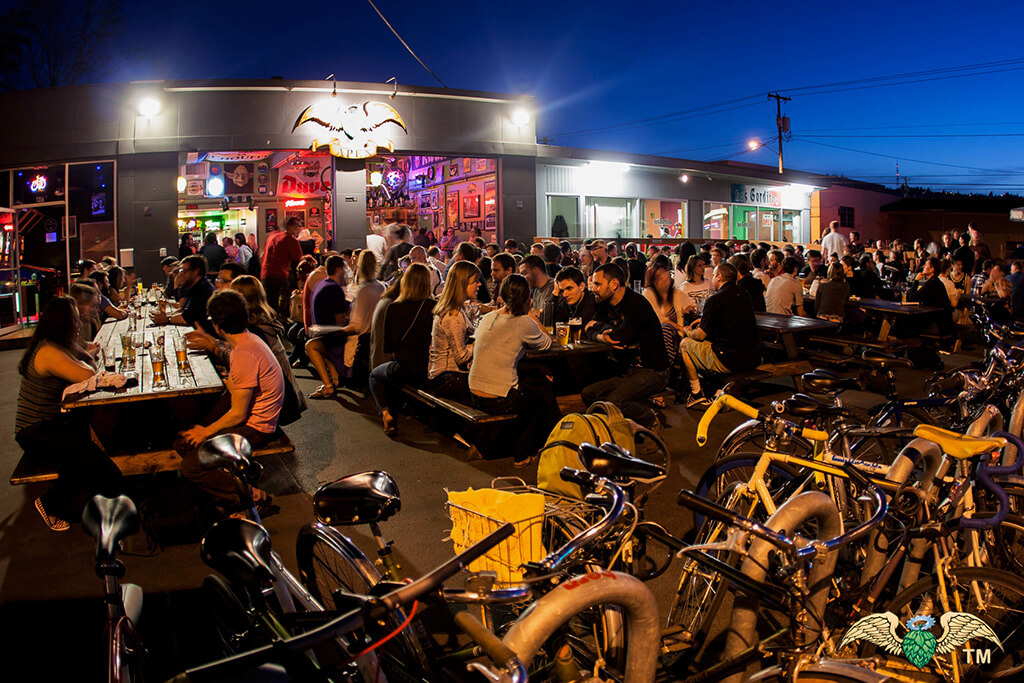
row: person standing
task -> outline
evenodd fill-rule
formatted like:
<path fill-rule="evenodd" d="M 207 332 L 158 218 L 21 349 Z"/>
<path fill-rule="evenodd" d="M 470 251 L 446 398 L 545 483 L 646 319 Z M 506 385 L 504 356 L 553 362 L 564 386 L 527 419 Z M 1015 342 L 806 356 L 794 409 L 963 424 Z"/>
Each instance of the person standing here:
<path fill-rule="evenodd" d="M 381 234 L 382 229 L 380 225 L 372 227 L 366 238 L 366 248 L 372 252 L 379 263 L 383 261 L 388 247 L 387 238 Z M 392 227 L 389 224 L 388 228 Z"/>
<path fill-rule="evenodd" d="M 411 232 L 408 226 L 403 224 L 398 224 L 390 227 L 389 231 L 392 239 L 392 245 L 388 250 L 383 258 L 375 262 L 380 263 L 378 278 L 383 281 L 390 281 L 399 271 L 399 263 L 402 258 L 408 255 L 414 246 L 411 241 Z"/>
<path fill-rule="evenodd" d="M 669 362 L 658 316 L 649 302 L 624 284 L 625 275 L 619 267 L 611 262 L 598 267 L 593 275 L 594 291 L 597 302 L 595 317 L 586 327 L 584 334 L 588 340 L 607 344 L 616 350 L 635 344 L 639 345 L 639 356 L 622 375 L 591 384 L 582 390 L 581 397 L 588 406 L 598 400 L 610 401 L 619 407 L 625 416 L 656 432 L 662 432 L 664 425 L 656 412 L 651 408 L 646 399 L 667 387 Z"/>
<path fill-rule="evenodd" d="M 247 267 L 251 258 L 253 257 L 253 251 L 246 242 L 245 235 L 242 233 L 236 233 L 234 239 L 238 252 L 237 260 L 243 267 Z"/>
<path fill-rule="evenodd" d="M 976 259 L 974 250 L 970 247 L 970 238 L 968 234 L 964 234 L 959 237 L 960 246 L 954 250 L 952 260 L 959 260 L 962 264 L 963 272 L 970 276 L 975 274 L 975 263 Z"/>
<path fill-rule="evenodd" d="M 207 273 L 214 274 L 220 270 L 220 267 L 228 257 L 226 250 L 219 244 L 216 233 L 208 233 L 205 238 L 205 242 L 200 252 L 207 262 Z"/>
<path fill-rule="evenodd" d="M 267 239 L 261 270 L 261 277 L 270 305 L 283 318 L 287 317 L 289 297 L 289 276 L 293 268 L 303 256 L 301 248 L 296 237 L 300 230 L 299 221 L 293 217 L 286 221 L 284 229 L 273 232 Z"/>
<path fill-rule="evenodd" d="M 821 242 L 822 252 L 826 260 L 834 253 L 839 259 L 846 253 L 847 245 L 847 240 L 839 231 L 839 221 L 831 221 L 827 229 L 829 231 L 823 237 Z"/>

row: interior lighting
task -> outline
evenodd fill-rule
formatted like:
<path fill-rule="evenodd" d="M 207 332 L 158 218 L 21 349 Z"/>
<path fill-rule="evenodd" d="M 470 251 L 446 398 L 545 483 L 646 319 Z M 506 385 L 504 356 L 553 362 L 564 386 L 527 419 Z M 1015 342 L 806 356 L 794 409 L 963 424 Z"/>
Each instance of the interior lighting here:
<path fill-rule="evenodd" d="M 530 121 L 531 117 L 529 111 L 524 108 L 518 108 L 512 112 L 511 119 L 514 126 L 521 127 L 527 125 Z"/>
<path fill-rule="evenodd" d="M 299 207 L 303 207 L 306 205 L 306 201 L 303 199 L 291 199 L 285 201 L 285 208 Z"/>
<path fill-rule="evenodd" d="M 383 173 L 379 171 L 372 171 L 370 174 L 370 182 L 371 186 L 376 187 L 382 186 L 383 178 Z"/>
<path fill-rule="evenodd" d="M 631 164 L 619 162 L 595 161 L 591 161 L 587 163 L 587 167 L 595 171 L 600 171 L 606 173 L 610 173 L 623 174 L 629 171 Z"/>
<path fill-rule="evenodd" d="M 177 193 L 184 193 L 187 188 L 187 181 L 185 177 L 179 176 L 176 181 Z"/>
<path fill-rule="evenodd" d="M 690 177 L 686 174 L 682 174 L 680 177 L 680 181 L 683 183 L 688 183 Z"/>
<path fill-rule="evenodd" d="M 161 104 L 159 100 L 152 96 L 141 98 L 138 104 L 138 110 L 140 115 L 146 117 L 153 117 L 159 114 L 161 109 Z"/>
<path fill-rule="evenodd" d="M 224 191 L 224 182 L 222 178 L 218 176 L 207 179 L 207 195 L 213 197 L 218 197 L 223 195 Z"/>

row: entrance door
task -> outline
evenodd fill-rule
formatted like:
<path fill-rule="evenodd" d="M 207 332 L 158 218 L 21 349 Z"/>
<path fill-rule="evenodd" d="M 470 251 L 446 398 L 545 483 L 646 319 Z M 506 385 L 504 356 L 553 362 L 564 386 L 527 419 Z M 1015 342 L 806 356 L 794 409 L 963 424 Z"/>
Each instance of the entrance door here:
<path fill-rule="evenodd" d="M 20 263 L 20 246 L 17 238 L 18 232 L 17 212 L 8 208 L 0 207 L 0 336 L 21 328 L 24 321 L 23 292 Z"/>

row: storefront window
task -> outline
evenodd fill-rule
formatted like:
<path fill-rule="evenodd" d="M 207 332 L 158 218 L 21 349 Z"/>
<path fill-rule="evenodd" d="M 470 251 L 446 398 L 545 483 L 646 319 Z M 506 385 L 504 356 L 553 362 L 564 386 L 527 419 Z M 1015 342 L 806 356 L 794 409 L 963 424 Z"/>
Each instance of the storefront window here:
<path fill-rule="evenodd" d="M 710 202 L 704 202 L 703 228 L 702 235 L 705 240 L 713 240 L 717 241 L 727 239 L 729 235 L 729 205 L 725 204 Z"/>
<path fill-rule="evenodd" d="M 731 221 L 731 237 L 735 239 L 745 240 L 754 239 L 757 233 L 757 208 L 752 206 L 739 206 L 735 205 L 730 207 Z"/>
<path fill-rule="evenodd" d="M 803 228 L 800 211 L 790 211 L 782 210 L 782 221 L 781 240 L 787 242 L 802 242 L 806 241 Z"/>
<path fill-rule="evenodd" d="M 686 202 L 643 199 L 641 203 L 640 216 L 640 231 L 642 237 L 661 238 L 680 238 L 686 236 Z"/>
<path fill-rule="evenodd" d="M 630 238 L 639 236 L 634 219 L 637 200 L 620 198 L 594 197 L 586 197 L 587 232 L 589 237 L 612 238 Z"/>
<path fill-rule="evenodd" d="M 558 196 L 548 195 L 548 208 L 549 236 L 556 238 L 577 238 L 581 236 L 580 231 L 579 198 L 574 196 Z"/>

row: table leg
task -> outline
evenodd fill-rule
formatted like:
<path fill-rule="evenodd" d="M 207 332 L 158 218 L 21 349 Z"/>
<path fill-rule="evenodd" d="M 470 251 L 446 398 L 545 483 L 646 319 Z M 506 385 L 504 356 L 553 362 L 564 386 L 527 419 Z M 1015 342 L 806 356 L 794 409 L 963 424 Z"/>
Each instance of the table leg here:
<path fill-rule="evenodd" d="M 799 350 L 794 335 L 790 333 L 785 332 L 781 334 L 781 340 L 788 360 L 795 360 L 799 358 Z"/>
<path fill-rule="evenodd" d="M 886 342 L 888 338 L 889 333 L 891 330 L 890 316 L 884 316 L 882 322 L 879 332 L 878 337 L 878 342 Z"/>

